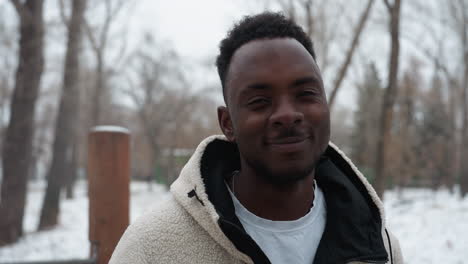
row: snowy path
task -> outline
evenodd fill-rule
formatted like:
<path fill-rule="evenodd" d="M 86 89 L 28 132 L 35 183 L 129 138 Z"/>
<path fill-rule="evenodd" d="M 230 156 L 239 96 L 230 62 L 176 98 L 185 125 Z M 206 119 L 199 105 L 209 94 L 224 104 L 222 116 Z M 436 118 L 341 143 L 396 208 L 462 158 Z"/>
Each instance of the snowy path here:
<path fill-rule="evenodd" d="M 396 192 L 387 192 L 385 206 L 389 227 L 400 241 L 406 263 L 415 264 L 446 263 L 451 264 L 468 263 L 468 199 L 461 200 L 445 191 L 432 192 L 428 190 L 418 190 L 406 189 L 403 194 L 402 199 L 397 199 Z M 85 258 L 89 255 L 87 206 L 85 182 L 79 182 L 75 199 L 62 201 L 61 209 L 60 226 L 50 231 L 40 232 L 35 231 L 42 199 L 44 186 L 36 183 L 30 185 L 25 220 L 26 235 L 17 243 L 11 246 L 0 248 L 0 261 L 19 261 Z M 150 192 L 146 183 L 131 183 L 131 219 L 133 220 L 147 209 L 162 200 L 167 193 L 163 187 L 154 185 Z"/>

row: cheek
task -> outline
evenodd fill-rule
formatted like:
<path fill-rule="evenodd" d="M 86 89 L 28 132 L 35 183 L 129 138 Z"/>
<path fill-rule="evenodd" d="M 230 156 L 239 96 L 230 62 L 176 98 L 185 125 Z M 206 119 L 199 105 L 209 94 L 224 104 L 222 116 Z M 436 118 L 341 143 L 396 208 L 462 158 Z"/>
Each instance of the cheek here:
<path fill-rule="evenodd" d="M 328 135 L 330 131 L 330 114 L 327 106 L 320 106 L 318 105 L 313 107 L 308 110 L 308 119 L 311 124 L 312 127 L 316 129 L 318 133 L 324 134 L 324 136 Z"/>
<path fill-rule="evenodd" d="M 253 137 L 257 136 L 261 136 L 263 133 L 262 131 L 265 126 L 265 119 L 262 115 L 249 113 L 251 114 L 249 114 L 239 115 L 236 123 L 235 128 L 236 135 L 243 137 L 246 136 L 249 138 L 243 138 L 244 140 L 248 140 Z"/>
<path fill-rule="evenodd" d="M 328 127 L 328 131 L 329 131 L 330 123 L 330 113 L 328 107 L 322 107 L 322 108 L 319 114 L 320 118 L 325 126 Z"/>
<path fill-rule="evenodd" d="M 327 106 L 323 104 L 316 104 L 311 107 L 308 110 L 313 119 L 319 121 L 324 121 L 329 119 L 329 114 L 330 116 L 329 110 Z"/>
<path fill-rule="evenodd" d="M 330 115 L 328 111 L 329 110 L 325 110 L 321 112 L 317 115 L 317 118 L 324 128 L 325 129 L 328 131 L 329 131 L 330 121 Z"/>
<path fill-rule="evenodd" d="M 317 112 L 315 118 L 317 126 L 318 133 L 320 134 L 321 142 L 325 147 L 327 146 L 330 139 L 330 114 L 327 107 L 326 109 L 321 109 L 321 111 Z"/>

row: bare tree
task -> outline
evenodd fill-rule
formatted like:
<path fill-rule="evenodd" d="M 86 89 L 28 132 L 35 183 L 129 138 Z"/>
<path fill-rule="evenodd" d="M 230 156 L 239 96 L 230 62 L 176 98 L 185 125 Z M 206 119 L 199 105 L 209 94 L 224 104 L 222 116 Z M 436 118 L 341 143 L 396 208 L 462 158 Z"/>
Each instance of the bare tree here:
<path fill-rule="evenodd" d="M 393 157 L 388 158 L 388 160 L 393 160 L 396 165 L 392 175 L 396 180 L 399 187 L 403 187 L 408 184 L 413 175 L 415 175 L 415 156 L 417 152 L 414 147 L 415 136 L 414 130 L 416 97 L 422 84 L 421 80 L 423 79 L 420 72 L 421 62 L 415 58 L 411 58 L 410 65 L 406 71 L 404 72 L 400 82 L 400 91 L 397 101 L 399 111 L 396 115 L 395 119 L 398 119 L 399 126 L 397 134 L 392 141 L 392 145 L 396 146 Z"/>
<path fill-rule="evenodd" d="M 460 132 L 457 125 L 457 117 L 459 110 L 461 104 L 457 102 L 461 94 L 460 90 L 461 83 L 457 75 L 458 71 L 452 69 L 459 67 L 461 63 L 454 63 L 454 60 L 445 58 L 444 53 L 447 49 L 447 39 L 450 38 L 458 39 L 459 32 L 460 27 L 454 17 L 457 17 L 452 13 L 456 12 L 458 3 L 452 0 L 448 5 L 444 3 L 438 2 L 436 6 L 427 5 L 425 1 L 413 1 L 410 6 L 416 15 L 416 21 L 420 27 L 424 29 L 424 35 L 430 37 L 430 41 L 422 43 L 420 35 L 412 34 L 401 35 L 402 37 L 410 41 L 422 55 L 429 59 L 433 63 L 435 77 L 441 74 L 440 79 L 446 84 L 441 84 L 443 90 L 442 95 L 446 95 L 448 98 L 446 106 L 448 117 L 444 122 L 447 126 L 451 134 L 446 143 L 452 151 L 446 153 L 448 161 L 446 165 L 450 170 L 445 174 L 443 182 L 452 190 L 455 184 L 459 169 L 457 160 L 460 152 L 461 146 L 458 142 Z M 429 19 L 432 23 L 426 23 Z"/>
<path fill-rule="evenodd" d="M 423 118 L 419 121 L 417 137 L 418 144 L 417 148 L 421 150 L 417 155 L 420 160 L 420 165 L 413 169 L 419 171 L 421 175 L 420 179 L 424 176 L 429 184 L 434 190 L 443 185 L 445 180 L 451 169 L 448 165 L 452 157 L 448 154 L 454 151 L 448 143 L 452 132 L 446 124 L 448 117 L 448 112 L 445 106 L 445 101 L 442 95 L 442 82 L 438 73 L 435 73 L 431 82 L 433 87 L 422 96 L 422 114 Z"/>
<path fill-rule="evenodd" d="M 19 29 L 20 33 L 18 66 L 16 74 L 15 87 L 11 104 L 11 114 L 3 148 L 3 178 L 1 194 L 0 211 L 0 245 L 16 241 L 23 233 L 23 219 L 26 200 L 27 177 L 31 166 L 32 140 L 34 133 L 34 112 L 44 65 L 43 42 L 44 35 L 43 18 L 43 0 L 29 0 L 25 1 L 13 0 L 10 2 L 14 5 L 20 20 Z"/>
<path fill-rule="evenodd" d="M 71 155 L 70 159 L 68 159 L 66 167 L 69 167 L 68 172 L 69 172 L 65 177 L 65 181 L 64 186 L 66 193 L 66 198 L 69 199 L 73 199 L 74 197 L 75 183 L 78 177 L 78 161 L 79 163 L 77 140 L 78 142 L 78 132 L 77 130 L 73 132 L 73 137 L 70 142 L 71 146 Z M 77 110 L 76 115 L 79 115 L 79 112 Z M 79 124 L 78 122 L 74 125 Z M 79 117 L 76 118 L 79 119 Z"/>
<path fill-rule="evenodd" d="M 380 117 L 380 109 L 382 98 L 382 88 L 377 69 L 374 64 L 370 64 L 366 70 L 365 78 L 362 82 L 358 84 L 357 109 L 354 115 L 354 124 L 351 141 L 351 154 L 353 159 L 369 180 L 372 182 L 375 176 L 375 168 L 376 138 L 378 130 L 375 125 L 378 121 Z"/>
<path fill-rule="evenodd" d="M 2 69 L 0 72 L 0 150 L 2 149 L 3 142 L 6 126 L 5 117 L 7 112 L 6 110 L 9 105 L 11 94 L 13 87 L 14 66 L 13 43 L 16 38 L 15 28 L 10 27 L 6 24 L 7 18 L 5 15 L 6 4 L 5 6 L 0 6 L 0 59 L 0 68 Z M 0 157 L 2 155 L 0 151 Z"/>
<path fill-rule="evenodd" d="M 150 34 L 146 34 L 144 40 L 138 49 L 129 59 L 126 74 L 129 86 L 124 89 L 136 107 L 136 115 L 138 119 L 138 126 L 143 132 L 144 140 L 150 148 L 149 152 L 152 157 L 148 162 L 153 165 L 144 167 L 153 167 L 152 172 L 158 171 L 159 181 L 169 184 L 175 179 L 176 169 L 174 157 L 174 151 L 177 147 L 186 125 L 194 115 L 192 113 L 198 101 L 197 96 L 189 91 L 185 75 L 179 70 L 182 64 L 177 54 L 173 51 L 156 42 Z M 150 174 L 146 168 L 145 177 L 149 180 Z"/>
<path fill-rule="evenodd" d="M 385 154 L 391 135 L 391 127 L 393 119 L 393 108 L 397 94 L 398 71 L 399 63 L 399 56 L 400 44 L 399 40 L 400 30 L 400 18 L 401 0 L 395 0 L 392 4 L 388 0 L 384 0 L 385 5 L 387 8 L 390 18 L 389 29 L 391 37 L 391 48 L 388 80 L 388 84 L 385 90 L 383 99 L 380 123 L 380 130 L 378 138 L 378 142 L 376 162 L 376 175 L 375 188 L 378 195 L 383 199 L 383 195 L 384 193 L 386 180 L 385 161 Z"/>
<path fill-rule="evenodd" d="M 468 1 L 464 0 L 458 0 L 456 3 L 452 1 L 451 6 L 452 15 L 454 22 L 462 52 L 463 77 L 461 83 L 461 112 L 462 116 L 461 141 L 460 156 L 461 161 L 460 174 L 460 183 L 462 198 L 468 194 L 468 161 L 468 151 L 465 146 L 468 146 Z"/>
<path fill-rule="evenodd" d="M 96 77 L 94 89 L 94 93 L 91 112 L 92 126 L 98 125 L 101 120 L 101 109 L 103 97 L 106 91 L 107 83 L 106 61 L 105 63 L 106 54 L 105 54 L 108 44 L 111 24 L 114 22 L 126 1 L 120 0 L 105 0 L 104 3 L 105 12 L 104 17 L 104 21 L 100 29 L 93 29 L 86 19 L 84 24 L 85 32 L 91 44 L 92 50 L 96 59 Z"/>
<path fill-rule="evenodd" d="M 331 63 L 331 46 L 335 41 L 338 33 L 337 26 L 340 19 L 330 18 L 330 10 L 344 11 L 343 4 L 339 1 L 324 1 L 302 0 L 276 0 L 280 6 L 290 18 L 298 23 L 303 24 L 306 32 L 313 40 L 317 50 L 319 50 L 317 61 L 324 76 Z M 333 106 L 342 83 L 352 62 L 353 57 L 359 45 L 359 41 L 374 4 L 375 0 L 368 0 L 366 5 L 361 14 L 354 30 L 349 30 L 352 32 L 351 41 L 342 61 L 338 68 L 338 72 L 334 81 L 333 86 L 330 92 L 329 105 L 331 110 Z"/>
<path fill-rule="evenodd" d="M 334 85 L 330 95 L 329 102 L 329 106 L 332 110 L 339 88 L 341 87 L 341 84 L 345 77 L 348 69 L 351 63 L 353 56 L 358 45 L 361 34 L 367 21 L 374 2 L 374 0 L 368 0 L 367 4 L 363 12 L 360 17 L 358 24 L 354 31 L 353 38 L 350 45 L 349 49 L 346 53 L 345 58 L 338 71 L 338 74 L 334 82 Z"/>
<path fill-rule="evenodd" d="M 65 176 L 73 173 L 67 165 L 72 158 L 74 137 L 75 130 L 74 125 L 76 119 L 75 114 L 77 110 L 79 95 L 79 59 L 81 40 L 81 30 L 86 1 L 82 0 L 74 0 L 72 3 L 72 13 L 70 21 L 66 23 L 68 31 L 68 38 L 66 56 L 64 68 L 64 74 L 62 94 L 60 100 L 57 118 L 55 128 L 55 139 L 53 145 L 52 163 L 51 163 L 47 178 L 47 187 L 41 212 L 38 229 L 41 230 L 55 226 L 57 223 L 59 211 L 60 192 Z"/>
<path fill-rule="evenodd" d="M 332 14 L 342 13 L 345 10 L 343 2 L 337 0 L 331 1 L 297 0 L 273 0 L 277 3 L 290 19 L 303 26 L 306 32 L 313 40 L 315 48 L 321 52 L 317 54 L 317 62 L 324 76 L 331 65 L 331 47 L 337 38 L 338 32 L 336 29 L 341 21 L 340 19 L 336 19 Z"/>
<path fill-rule="evenodd" d="M 304 10 L 306 14 L 306 34 L 307 32 L 308 36 L 312 36 L 314 33 L 314 29 L 315 19 L 313 15 L 312 8 L 313 0 L 305 0 L 303 3 Z"/>
<path fill-rule="evenodd" d="M 456 74 L 450 71 L 448 65 L 451 61 L 444 60 L 442 54 L 442 45 L 439 44 L 444 41 L 443 39 L 433 39 L 438 43 L 439 43 L 437 52 L 432 52 L 428 49 L 423 48 L 419 43 L 414 42 L 419 48 L 433 63 L 435 75 L 437 75 L 437 81 L 442 82 L 442 76 L 445 78 L 445 85 L 440 84 L 447 92 L 447 100 L 446 109 L 440 109 L 443 111 L 447 110 L 447 118 L 444 122 L 448 128 L 450 135 L 447 139 L 446 145 L 448 145 L 451 151 L 446 153 L 448 161 L 446 165 L 449 169 L 447 173 L 443 175 L 445 184 L 453 191 L 459 169 L 457 165 L 457 157 L 462 148 L 462 145 L 458 144 L 459 132 L 457 125 L 457 113 L 461 104 L 457 104 L 457 99 L 461 99 L 460 92 L 460 88 L 461 84 L 458 80 Z M 439 72 L 442 75 L 438 77 Z M 443 92 L 441 92 L 442 96 Z"/>

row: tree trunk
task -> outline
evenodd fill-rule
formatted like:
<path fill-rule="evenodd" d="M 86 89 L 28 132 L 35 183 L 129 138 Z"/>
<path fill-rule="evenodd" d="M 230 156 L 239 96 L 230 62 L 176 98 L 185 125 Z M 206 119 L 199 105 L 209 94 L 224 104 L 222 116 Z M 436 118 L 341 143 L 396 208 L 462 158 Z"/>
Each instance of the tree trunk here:
<path fill-rule="evenodd" d="M 11 105 L 11 113 L 3 148 L 3 178 L 1 194 L 0 211 L 0 245 L 16 241 L 23 233 L 23 220 L 26 197 L 27 180 L 31 164 L 32 145 L 34 132 L 34 112 L 39 90 L 41 77 L 44 65 L 43 42 L 44 31 L 43 24 L 43 0 L 29 0 L 23 3 L 12 1 L 20 18 L 20 24 L 19 57 L 14 90 Z"/>
<path fill-rule="evenodd" d="M 288 14 L 287 14 L 290 20 L 291 19 L 293 21 L 297 22 L 295 8 L 294 2 L 293 0 L 289 0 L 288 3 Z"/>
<path fill-rule="evenodd" d="M 468 143 L 468 107 L 467 109 L 468 100 L 467 95 L 468 97 L 468 30 L 467 26 L 468 18 L 468 12 L 465 5 L 465 1 L 459 1 L 462 12 L 461 39 L 463 50 L 463 60 L 464 74 L 462 84 L 462 123 L 461 140 L 462 144 L 460 156 L 461 158 L 460 183 L 462 198 L 468 194 L 468 162 L 466 162 L 468 159 L 468 153 L 467 149 Z"/>
<path fill-rule="evenodd" d="M 78 151 L 76 141 L 76 137 L 77 137 L 76 133 L 72 136 L 74 136 L 72 150 L 72 155 L 71 159 L 68 164 L 70 173 L 66 175 L 65 189 L 66 193 L 66 198 L 69 199 L 73 199 L 75 195 L 74 194 L 74 188 L 76 181 L 78 177 Z"/>
<path fill-rule="evenodd" d="M 457 83 L 453 81 L 448 74 L 446 76 L 449 81 L 448 94 L 448 111 L 449 119 L 448 121 L 449 131 L 451 131 L 448 143 L 449 149 L 452 150 L 448 152 L 449 168 L 449 174 L 445 175 L 446 179 L 445 181 L 450 191 L 453 192 L 456 181 L 456 175 L 458 174 L 457 163 L 457 154 L 460 147 L 457 143 L 457 139 L 456 112 L 455 108 L 456 106 L 456 99 Z"/>
<path fill-rule="evenodd" d="M 399 33 L 401 0 L 396 0 L 392 6 L 388 5 L 390 16 L 391 51 L 389 70 L 388 85 L 385 91 L 383 100 L 380 123 L 380 129 L 377 149 L 376 172 L 375 188 L 378 195 L 382 200 L 386 182 L 385 157 L 386 149 L 390 140 L 393 117 L 393 108 L 397 94 L 398 71 L 399 57 Z"/>
<path fill-rule="evenodd" d="M 101 50 L 96 54 L 97 60 L 96 80 L 94 90 L 93 102 L 92 109 L 92 126 L 96 126 L 100 124 L 101 118 L 101 105 L 103 102 L 102 97 L 104 92 L 105 86 L 104 66 L 102 50 Z"/>
<path fill-rule="evenodd" d="M 79 98 L 78 94 L 79 76 L 79 52 L 81 41 L 81 28 L 85 6 L 85 1 L 81 0 L 73 0 L 72 16 L 68 28 L 68 39 L 64 73 L 64 78 L 63 89 L 59 107 L 55 130 L 55 138 L 53 146 L 53 154 L 51 166 L 47 178 L 48 181 L 47 188 L 43 204 L 38 229 L 41 230 L 55 226 L 57 223 L 59 210 L 60 192 L 63 182 L 65 176 L 73 173 L 67 165 L 72 158 L 73 146 L 73 141 L 75 117 Z"/>
<path fill-rule="evenodd" d="M 466 162 L 468 159 L 468 151 L 465 149 L 468 145 L 468 129 L 467 96 L 468 84 L 466 80 L 467 78 L 468 71 L 465 70 L 464 84 L 462 95 L 462 112 L 463 118 L 462 129 L 461 134 L 462 132 L 462 138 L 461 140 L 462 144 L 460 156 L 461 156 L 460 181 L 461 192 L 461 196 L 464 197 L 468 194 L 468 162 Z"/>
<path fill-rule="evenodd" d="M 304 7 L 306 15 L 306 32 L 309 37 L 312 38 L 312 37 L 314 30 L 313 30 L 315 25 L 314 24 L 314 20 L 312 12 L 312 0 L 308 0 L 304 3 Z"/>
<path fill-rule="evenodd" d="M 365 24 L 368 19 L 374 0 L 368 0 L 367 6 L 361 16 L 358 24 L 356 30 L 355 28 L 353 39 L 350 47 L 347 53 L 344 61 L 340 68 L 336 79 L 335 80 L 334 84 L 329 101 L 329 108 L 332 109 L 339 89 L 344 78 L 350 65 L 355 51 L 358 45 L 361 34 L 364 28 Z"/>

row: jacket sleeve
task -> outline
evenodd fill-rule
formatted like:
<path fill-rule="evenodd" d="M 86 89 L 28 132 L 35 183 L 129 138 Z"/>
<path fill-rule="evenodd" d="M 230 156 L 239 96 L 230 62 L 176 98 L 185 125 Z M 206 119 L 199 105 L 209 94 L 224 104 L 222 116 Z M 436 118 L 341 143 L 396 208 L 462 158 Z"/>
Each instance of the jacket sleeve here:
<path fill-rule="evenodd" d="M 141 241 L 142 241 L 141 233 L 138 227 L 134 225 L 130 225 L 125 232 L 121 238 L 115 249 L 109 262 L 109 264 L 126 264 L 130 263 L 139 264 L 148 264 L 146 260 L 146 256 L 144 252 L 144 246 Z"/>
<path fill-rule="evenodd" d="M 403 264 L 403 258 L 399 242 L 397 238 L 387 229 L 386 228 L 383 235 L 384 237 L 384 243 L 386 248 L 389 255 L 389 264 Z"/>

